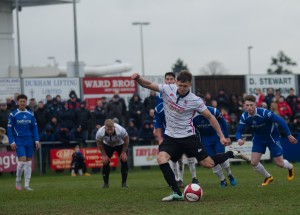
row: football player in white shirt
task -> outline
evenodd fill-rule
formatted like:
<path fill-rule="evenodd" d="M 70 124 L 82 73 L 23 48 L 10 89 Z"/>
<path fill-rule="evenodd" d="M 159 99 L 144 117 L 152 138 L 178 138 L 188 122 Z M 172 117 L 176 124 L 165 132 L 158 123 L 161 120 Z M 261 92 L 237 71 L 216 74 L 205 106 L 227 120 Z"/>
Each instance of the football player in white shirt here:
<path fill-rule="evenodd" d="M 110 161 L 112 156 L 115 151 L 117 152 L 120 158 L 121 167 L 122 181 L 122 188 L 127 188 L 128 187 L 126 182 L 128 173 L 127 154 L 127 150 L 129 142 L 129 137 L 125 129 L 121 126 L 110 119 L 107 119 L 102 127 L 97 131 L 96 136 L 96 143 L 102 154 L 102 158 L 103 164 L 102 174 L 104 182 L 102 188 L 109 188 Z"/>
<path fill-rule="evenodd" d="M 220 142 L 225 146 L 229 144 L 229 140 L 225 138 L 217 120 L 210 112 L 205 105 L 202 99 L 190 92 L 190 88 L 192 85 L 192 74 L 184 69 L 178 75 L 176 81 L 176 85 L 170 84 L 159 84 L 153 83 L 143 78 L 137 73 L 133 74 L 131 78 L 136 81 L 143 87 L 162 93 L 162 97 L 164 104 L 166 123 L 165 135 L 163 141 L 159 146 L 159 153 L 157 157 L 158 163 L 166 181 L 172 188 L 173 192 L 170 196 L 163 198 L 162 201 L 183 201 L 184 197 L 176 182 L 174 174 L 168 162 L 169 160 L 176 161 L 185 153 L 188 157 L 195 157 L 200 164 L 204 167 L 211 168 L 226 161 L 228 158 L 243 157 L 240 152 L 235 150 L 209 157 L 204 149 L 203 145 L 200 143 L 195 134 L 195 129 L 192 122 L 194 116 L 197 110 L 210 122 L 220 138 Z"/>

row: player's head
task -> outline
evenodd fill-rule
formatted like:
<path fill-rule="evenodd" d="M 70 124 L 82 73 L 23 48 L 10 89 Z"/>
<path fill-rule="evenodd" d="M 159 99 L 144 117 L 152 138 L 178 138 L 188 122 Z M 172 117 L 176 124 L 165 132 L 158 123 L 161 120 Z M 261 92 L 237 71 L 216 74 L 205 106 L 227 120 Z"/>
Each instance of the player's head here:
<path fill-rule="evenodd" d="M 168 72 L 166 73 L 165 74 L 165 84 L 174 84 L 175 82 L 175 74 L 172 72 Z"/>
<path fill-rule="evenodd" d="M 19 95 L 18 95 L 17 99 L 18 105 L 20 110 L 24 110 L 26 109 L 27 101 L 28 99 L 26 95 L 22 94 L 21 94 Z"/>
<path fill-rule="evenodd" d="M 189 90 L 192 84 L 192 75 L 189 71 L 185 70 L 181 70 L 183 71 L 180 71 L 178 75 L 177 74 L 176 84 L 178 88 L 178 91 L 179 95 L 185 95 Z"/>
<path fill-rule="evenodd" d="M 112 136 L 115 130 L 114 122 L 115 123 L 112 119 L 107 119 L 104 124 L 105 126 L 105 131 L 108 136 Z"/>
<path fill-rule="evenodd" d="M 248 95 L 244 97 L 245 102 L 244 107 L 247 112 L 251 115 L 254 115 L 256 110 L 256 97 L 252 95 Z"/>

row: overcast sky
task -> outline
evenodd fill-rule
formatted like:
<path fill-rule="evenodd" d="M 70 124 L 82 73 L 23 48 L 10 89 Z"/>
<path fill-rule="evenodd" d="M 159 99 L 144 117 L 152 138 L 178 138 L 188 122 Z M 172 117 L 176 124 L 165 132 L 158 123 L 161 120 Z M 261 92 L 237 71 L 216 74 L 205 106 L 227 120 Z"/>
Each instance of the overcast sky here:
<path fill-rule="evenodd" d="M 200 69 L 211 61 L 216 60 L 222 63 L 227 70 L 227 74 L 248 74 L 248 46 L 252 46 L 251 55 L 252 74 L 265 74 L 271 62 L 271 57 L 276 55 L 281 50 L 300 65 L 300 29 L 299 25 L 300 15 L 300 0 L 294 0 L 82 0 L 77 5 L 79 59 L 89 65 L 111 64 L 118 60 L 131 64 L 134 72 L 141 72 L 140 32 L 138 26 L 133 26 L 131 22 L 144 21 L 152 23 L 143 28 L 144 42 L 145 69 L 146 75 L 160 75 L 170 70 L 175 61 L 180 58 L 186 63 L 193 74 L 200 74 Z M 67 61 L 74 60 L 73 8 L 71 4 L 62 5 L 24 8 L 19 15 L 20 25 L 22 60 L 22 66 L 44 66 L 51 63 L 47 56 L 55 56 L 56 60 L 60 66 L 65 66 Z M 294 68 L 294 72 L 299 74 L 300 70 L 298 66 Z"/>

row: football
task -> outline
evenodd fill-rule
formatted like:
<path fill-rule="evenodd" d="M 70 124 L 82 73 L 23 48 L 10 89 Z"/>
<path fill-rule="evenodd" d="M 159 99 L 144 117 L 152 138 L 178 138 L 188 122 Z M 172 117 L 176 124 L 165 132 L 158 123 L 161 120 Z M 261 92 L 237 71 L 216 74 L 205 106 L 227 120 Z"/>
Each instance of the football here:
<path fill-rule="evenodd" d="M 200 201 L 203 195 L 203 191 L 200 185 L 196 184 L 190 184 L 186 186 L 184 190 L 184 196 L 187 201 L 191 202 L 195 202 Z"/>

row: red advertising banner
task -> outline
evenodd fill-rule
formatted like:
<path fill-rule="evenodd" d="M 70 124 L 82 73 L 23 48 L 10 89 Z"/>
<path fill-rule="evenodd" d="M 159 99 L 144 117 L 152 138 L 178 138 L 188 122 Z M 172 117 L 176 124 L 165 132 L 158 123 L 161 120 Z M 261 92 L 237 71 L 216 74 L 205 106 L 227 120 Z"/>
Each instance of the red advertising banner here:
<path fill-rule="evenodd" d="M 7 152 L 0 152 L 0 172 L 4 173 L 7 172 L 15 172 L 17 167 L 17 161 L 18 161 L 16 153 L 17 152 L 11 151 Z M 32 159 L 32 171 L 34 171 L 34 159 Z"/>
<path fill-rule="evenodd" d="M 73 152 L 74 154 L 74 149 L 51 149 L 50 152 L 51 168 L 52 170 L 63 169 L 69 169 L 71 168 L 72 156 Z M 85 156 L 86 166 L 88 168 L 98 168 L 103 166 L 102 158 L 102 154 L 100 152 L 98 148 L 85 148 L 81 149 L 81 153 L 82 151 L 84 158 Z M 118 165 L 118 155 L 115 151 L 111 159 L 110 166 L 115 167 L 119 166 Z"/>
<path fill-rule="evenodd" d="M 100 78 L 83 78 L 82 80 L 83 90 L 83 94 L 113 94 L 117 91 L 120 94 L 132 94 L 136 92 L 137 92 L 137 85 L 135 81 L 130 78 L 132 77 L 102 77 Z"/>
<path fill-rule="evenodd" d="M 93 168 L 102 167 L 103 165 L 102 159 L 102 155 L 99 149 L 97 148 L 87 148 L 83 149 L 83 154 L 85 158 L 86 162 L 86 167 L 89 168 Z M 118 154 L 115 152 L 112 157 L 110 161 L 110 166 L 113 167 L 117 167 L 118 165 Z"/>

